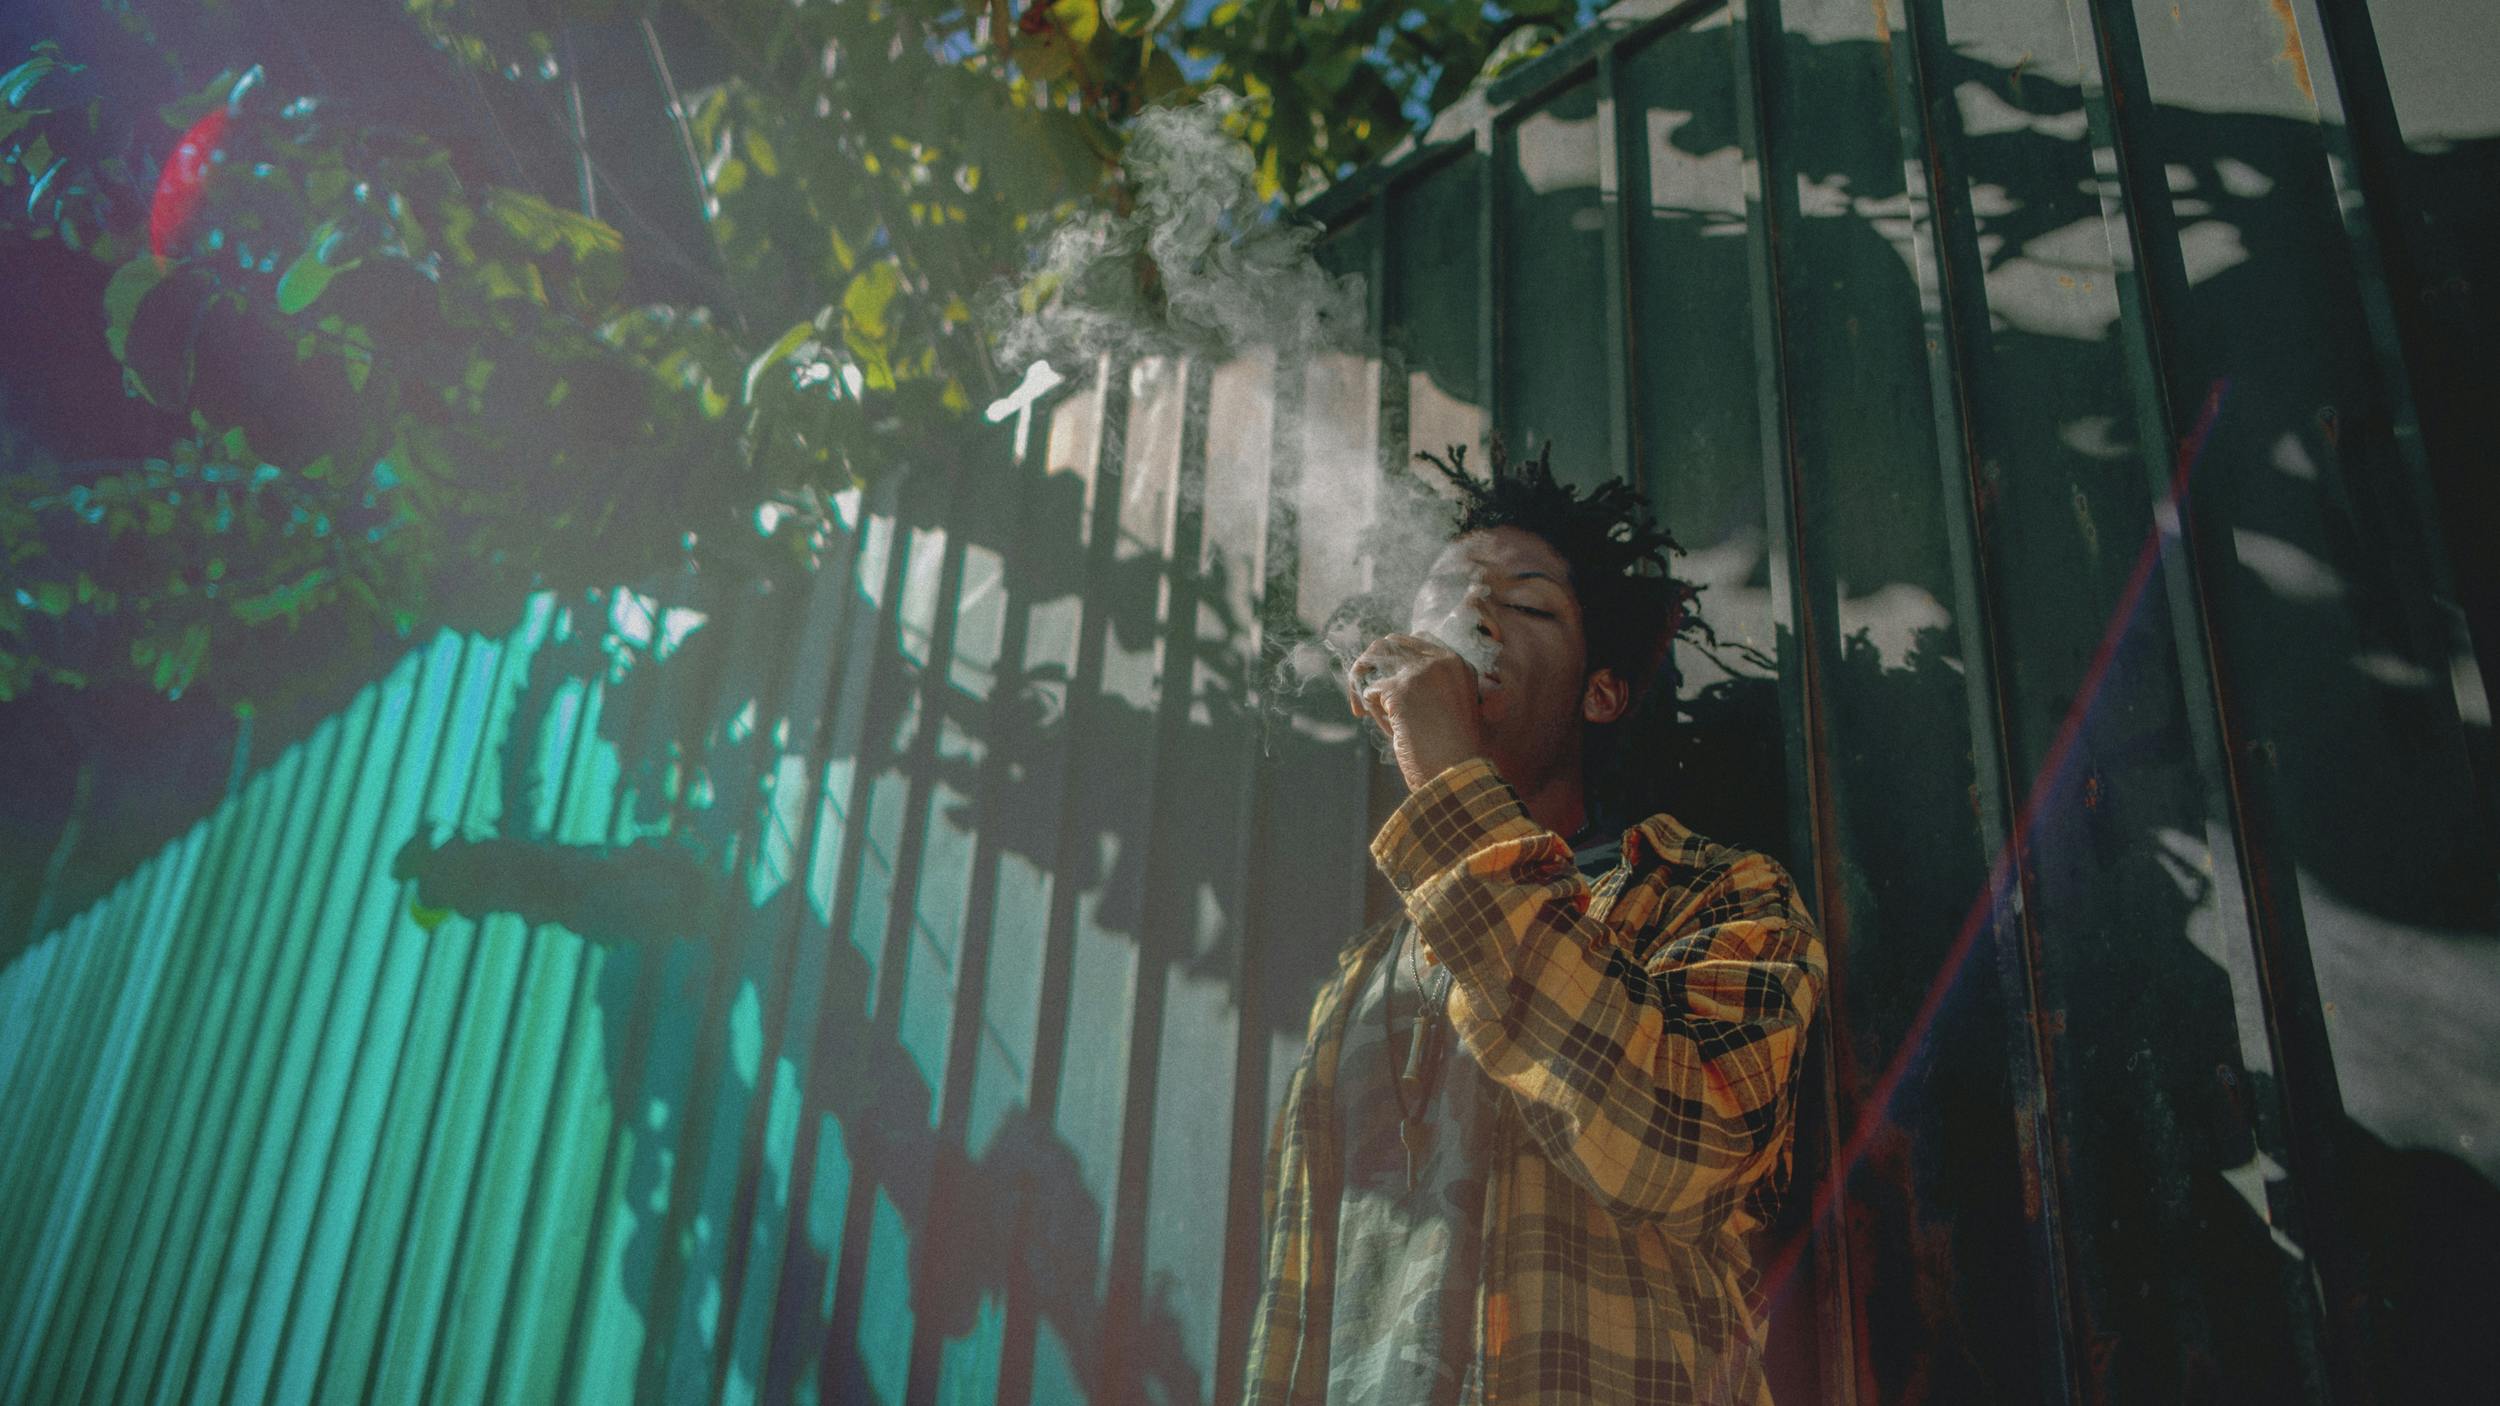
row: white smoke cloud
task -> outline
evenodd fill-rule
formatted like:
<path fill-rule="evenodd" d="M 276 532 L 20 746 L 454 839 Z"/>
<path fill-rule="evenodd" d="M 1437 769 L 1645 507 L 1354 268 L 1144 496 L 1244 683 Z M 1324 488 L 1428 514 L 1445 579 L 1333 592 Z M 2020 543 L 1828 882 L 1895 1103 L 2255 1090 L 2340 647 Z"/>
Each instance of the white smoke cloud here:
<path fill-rule="evenodd" d="M 1045 357 L 1076 365 L 1107 353 L 1122 360 L 1169 354 L 1227 356 L 1255 346 L 1274 347 L 1281 357 L 1360 346 L 1366 336 L 1365 287 L 1359 276 L 1329 274 L 1311 255 L 1319 230 L 1278 219 L 1257 197 L 1254 154 L 1223 126 L 1239 99 L 1219 89 L 1189 107 L 1151 109 L 1139 117 L 1122 162 L 1133 204 L 1128 212 L 1086 209 L 1054 231 L 1024 288 L 1001 290 L 1006 315 L 997 355 L 1012 371 Z"/>
<path fill-rule="evenodd" d="M 1084 209 L 1050 234 L 1023 286 L 995 289 L 989 303 L 999 359 L 1012 374 L 1047 360 L 1066 370 L 1108 357 L 1113 365 L 1188 357 L 1215 362 L 1256 355 L 1282 377 L 1308 377 L 1306 396 L 1292 397 L 1305 423 L 1288 427 L 1299 453 L 1302 483 L 1296 506 L 1306 529 L 1300 607 L 1318 626 L 1299 639 L 1269 642 L 1268 697 L 1341 695 L 1355 660 L 1385 633 L 1401 630 L 1436 638 L 1485 676 L 1496 668 L 1494 643 L 1476 629 L 1475 610 L 1487 593 L 1482 581 L 1457 582 L 1455 596 L 1418 607 L 1409 594 L 1450 535 L 1449 503 L 1379 443 L 1368 422 L 1379 388 L 1346 370 L 1375 365 L 1364 280 L 1332 273 L 1314 255 L 1321 230 L 1284 220 L 1257 197 L 1254 154 L 1224 126 L 1238 99 L 1219 91 L 1190 106 L 1152 110 L 1139 118 L 1123 161 L 1129 209 Z M 1272 383 L 1261 406 L 1245 407 L 1265 420 L 1278 407 Z M 1231 467 L 1210 457 L 1210 480 Z M 1393 671 L 1367 680 L 1376 689 L 1397 675 Z"/>

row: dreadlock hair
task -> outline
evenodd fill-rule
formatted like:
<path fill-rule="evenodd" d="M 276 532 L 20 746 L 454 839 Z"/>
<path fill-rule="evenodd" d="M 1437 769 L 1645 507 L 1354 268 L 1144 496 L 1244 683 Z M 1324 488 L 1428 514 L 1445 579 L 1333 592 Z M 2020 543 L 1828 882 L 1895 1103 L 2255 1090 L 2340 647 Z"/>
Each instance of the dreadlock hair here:
<path fill-rule="evenodd" d="M 1663 679 L 1669 699 L 1675 693 L 1670 646 L 1688 624 L 1698 588 L 1671 575 L 1667 556 L 1683 551 L 1667 531 L 1653 522 L 1641 494 L 1630 484 L 1613 480 L 1586 492 L 1558 481 L 1552 472 L 1550 439 L 1534 458 L 1512 461 L 1497 435 L 1489 443 L 1492 473 L 1487 481 L 1467 472 L 1464 445 L 1450 445 L 1446 455 L 1418 454 L 1458 491 L 1453 538 L 1502 527 L 1521 528 L 1547 543 L 1568 565 L 1571 587 L 1580 605 L 1588 671 L 1610 668 L 1631 688 L 1635 709 L 1653 693 L 1653 683 Z"/>

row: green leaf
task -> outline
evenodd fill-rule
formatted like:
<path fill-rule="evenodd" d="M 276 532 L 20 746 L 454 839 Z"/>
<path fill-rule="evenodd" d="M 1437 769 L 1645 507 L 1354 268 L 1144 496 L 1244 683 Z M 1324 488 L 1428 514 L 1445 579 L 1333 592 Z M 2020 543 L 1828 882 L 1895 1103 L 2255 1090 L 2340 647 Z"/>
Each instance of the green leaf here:
<path fill-rule="evenodd" d="M 614 254 L 622 251 L 622 236 L 614 227 L 591 217 L 553 205 L 533 195 L 500 187 L 488 193 L 486 210 L 511 233 L 536 252 L 551 253 L 562 247 L 579 260 L 601 253 Z"/>
<path fill-rule="evenodd" d="M 428 907 L 412 894 L 408 911 L 410 919 L 422 930 L 430 934 L 436 930 L 453 915 L 453 909 Z"/>
<path fill-rule="evenodd" d="M 308 607 L 318 604 L 323 594 L 322 589 L 331 579 L 328 569 L 316 567 L 294 579 L 257 594 L 236 599 L 231 608 L 236 617 L 251 625 L 260 625 L 283 615 L 291 621 L 299 620 Z"/>
<path fill-rule="evenodd" d="M 1037 25 L 1037 30 L 1026 30 L 1021 23 L 1012 47 L 1018 65 L 1028 76 L 1045 81 L 1055 81 L 1071 74 L 1076 69 L 1077 57 L 1094 38 L 1099 26 L 1098 0 L 1052 0 L 1040 19 L 1028 10 L 1025 22 Z"/>
<path fill-rule="evenodd" d="M 743 141 L 748 153 L 748 159 L 758 173 L 767 178 L 777 177 L 780 168 L 776 151 L 765 135 L 760 131 L 750 128 L 743 133 Z"/>
<path fill-rule="evenodd" d="M 352 259 L 334 266 L 322 259 L 324 249 L 333 245 L 337 231 L 336 222 L 325 222 L 311 233 L 307 249 L 292 261 L 280 279 L 275 299 L 282 312 L 291 315 L 301 312 L 319 298 L 336 276 L 358 266 L 362 259 Z"/>
<path fill-rule="evenodd" d="M 794 324 L 770 347 L 749 363 L 744 377 L 742 398 L 745 403 L 753 404 L 758 383 L 763 375 L 786 359 L 808 340 L 816 330 L 812 320 L 804 320 Z"/>
<path fill-rule="evenodd" d="M 108 348 L 117 361 L 126 362 L 127 339 L 138 309 L 145 296 L 161 282 L 165 275 L 165 264 L 151 254 L 142 254 L 122 264 L 108 282 L 103 297 L 107 320 L 106 332 Z M 131 383 L 138 383 L 134 372 L 130 374 Z M 143 397 L 152 400 L 141 388 Z"/>
<path fill-rule="evenodd" d="M 892 262 L 880 261 L 863 270 L 851 279 L 843 295 L 843 309 L 846 326 L 853 334 L 880 341 L 887 336 L 886 312 L 901 287 L 900 272 Z"/>
<path fill-rule="evenodd" d="M 306 178 L 306 202 L 317 211 L 341 202 L 354 184 L 354 178 L 344 165 L 334 159 L 315 168 Z"/>
<path fill-rule="evenodd" d="M 22 107 L 35 85 L 52 72 L 65 68 L 72 73 L 80 70 L 79 65 L 63 65 L 55 56 L 58 47 L 47 42 L 38 45 L 36 55 L 19 64 L 0 77 L 0 100 L 12 108 Z"/>
<path fill-rule="evenodd" d="M 1113 27 L 1122 34 L 1138 36 L 1151 32 L 1166 22 L 1178 7 L 1177 0 L 1106 0 L 1104 10 Z"/>
<path fill-rule="evenodd" d="M 178 131 L 186 129 L 212 109 L 226 102 L 241 76 L 232 70 L 226 70 L 217 75 L 199 92 L 159 107 L 159 113 L 166 125 Z"/>
<path fill-rule="evenodd" d="M 1158 46 L 1151 46 L 1147 54 L 1139 82 L 1141 96 L 1146 103 L 1154 104 L 1188 90 L 1188 79 L 1169 52 Z"/>

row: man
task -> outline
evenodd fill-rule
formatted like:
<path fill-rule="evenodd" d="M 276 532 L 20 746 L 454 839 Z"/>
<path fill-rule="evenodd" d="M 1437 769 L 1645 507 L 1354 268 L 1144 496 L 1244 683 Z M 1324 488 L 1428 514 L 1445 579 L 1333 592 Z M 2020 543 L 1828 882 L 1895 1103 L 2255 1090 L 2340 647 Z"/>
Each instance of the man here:
<path fill-rule="evenodd" d="M 1768 857 L 1708 842 L 1662 812 L 1623 830 L 1591 817 L 1589 771 L 1663 657 L 1691 591 L 1664 573 L 1669 538 L 1644 523 L 1637 495 L 1618 483 L 1584 496 L 1555 482 L 1546 458 L 1506 467 L 1497 445 L 1491 483 L 1469 477 L 1459 453 L 1433 461 L 1461 495 L 1456 531 L 1417 598 L 1416 631 L 1380 638 L 1350 671 L 1348 705 L 1383 728 L 1410 793 L 1373 841 L 1372 856 L 1402 897 L 1403 918 L 1356 940 L 1318 996 L 1270 1146 L 1266 1280 L 1252 1332 L 1249 1403 L 1767 1403 L 1748 1233 L 1762 1225 L 1786 1181 L 1798 1068 L 1827 969 L 1818 935 L 1789 877 Z"/>

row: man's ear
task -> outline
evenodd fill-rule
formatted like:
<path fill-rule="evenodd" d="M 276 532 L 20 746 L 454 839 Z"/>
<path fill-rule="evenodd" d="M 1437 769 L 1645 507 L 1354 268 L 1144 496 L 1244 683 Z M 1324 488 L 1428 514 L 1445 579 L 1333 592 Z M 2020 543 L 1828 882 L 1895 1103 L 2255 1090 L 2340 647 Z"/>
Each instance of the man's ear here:
<path fill-rule="evenodd" d="M 1604 667 L 1591 672 L 1584 686 L 1582 709 L 1584 722 L 1594 725 L 1603 725 L 1615 722 L 1628 711 L 1631 701 L 1631 688 L 1611 667 Z"/>

